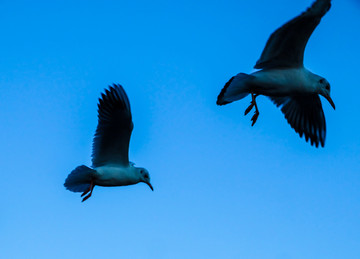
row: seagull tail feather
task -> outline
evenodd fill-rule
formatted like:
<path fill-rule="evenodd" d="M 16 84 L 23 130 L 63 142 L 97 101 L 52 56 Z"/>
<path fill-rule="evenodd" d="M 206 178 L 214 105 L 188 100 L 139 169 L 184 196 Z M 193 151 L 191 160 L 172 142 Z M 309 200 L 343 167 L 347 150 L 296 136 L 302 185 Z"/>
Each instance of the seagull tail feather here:
<path fill-rule="evenodd" d="M 248 81 L 254 77 L 254 76 L 243 73 L 240 73 L 235 76 L 232 77 L 225 85 L 218 96 L 217 101 L 217 105 L 224 105 L 241 99 L 245 97 L 249 94 L 249 90 Z"/>
<path fill-rule="evenodd" d="M 93 177 L 94 170 L 84 165 L 83 165 L 76 167 L 68 176 L 65 181 L 64 185 L 66 189 L 71 191 L 74 192 L 83 192 L 87 190 L 90 186 L 91 180 Z"/>

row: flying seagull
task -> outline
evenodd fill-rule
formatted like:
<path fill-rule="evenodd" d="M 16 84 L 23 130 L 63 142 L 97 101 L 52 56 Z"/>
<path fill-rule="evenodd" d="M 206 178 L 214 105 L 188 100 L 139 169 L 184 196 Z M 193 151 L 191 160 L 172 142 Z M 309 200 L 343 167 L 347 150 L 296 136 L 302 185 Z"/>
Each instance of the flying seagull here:
<path fill-rule="evenodd" d="M 254 68 L 262 69 L 251 74 L 240 73 L 230 79 L 225 85 L 218 96 L 217 101 L 217 105 L 224 105 L 242 99 L 251 93 L 252 99 L 250 105 L 245 111 L 246 116 L 254 106 L 255 108 L 255 113 L 252 118 L 252 126 L 254 125 L 259 115 L 259 111 L 256 101 L 256 97 L 260 95 L 268 96 L 274 103 L 277 107 L 282 106 L 281 110 L 290 125 L 301 137 L 304 135 L 307 142 L 310 138 L 311 144 L 319 147 L 319 142 L 323 148 L 326 134 L 326 125 L 319 94 L 326 98 L 335 110 L 335 105 L 330 96 L 330 84 L 324 77 L 314 74 L 305 68 L 303 64 L 304 49 L 310 36 L 322 18 L 330 8 L 331 4 L 331 0 L 316 0 L 307 10 L 278 29 L 270 36 L 262 53 Z"/>
<path fill-rule="evenodd" d="M 92 163 L 92 168 L 82 165 L 77 167 L 70 173 L 65 181 L 64 186 L 69 190 L 73 192 L 82 192 L 81 197 L 85 196 L 82 201 L 87 200 L 92 194 L 95 185 L 102 186 L 122 186 L 136 184 L 140 182 L 145 182 L 153 191 L 148 171 L 144 168 L 134 166 L 134 163 L 129 162 L 128 155 L 129 143 L 133 127 L 132 117 L 131 113 L 129 100 L 125 91 L 122 86 L 118 84 L 114 84 L 109 90 L 105 90 L 105 94 L 101 94 L 98 105 L 98 123 L 93 142 Z"/>

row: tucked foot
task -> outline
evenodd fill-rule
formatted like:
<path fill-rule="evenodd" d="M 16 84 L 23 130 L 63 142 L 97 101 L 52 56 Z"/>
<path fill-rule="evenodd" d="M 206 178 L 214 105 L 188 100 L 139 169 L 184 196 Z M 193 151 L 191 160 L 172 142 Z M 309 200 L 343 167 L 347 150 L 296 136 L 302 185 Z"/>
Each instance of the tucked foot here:
<path fill-rule="evenodd" d="M 259 115 L 259 112 L 256 101 L 256 96 L 257 98 L 258 94 L 251 93 L 252 97 L 252 100 L 250 104 L 246 110 L 245 111 L 245 115 L 246 115 L 251 111 L 254 106 L 255 108 L 255 113 L 252 117 L 251 119 L 252 123 L 251 127 L 252 126 L 253 126 L 257 120 Z"/>
<path fill-rule="evenodd" d="M 258 118 L 259 114 L 258 110 L 256 108 L 255 114 L 253 115 L 251 119 L 252 123 L 251 127 L 252 125 L 253 127 Z"/>
<path fill-rule="evenodd" d="M 245 111 L 244 115 L 246 116 L 252 109 L 254 107 L 255 103 L 254 104 L 252 100 L 250 104 Z"/>
<path fill-rule="evenodd" d="M 91 191 L 91 184 L 90 187 L 81 194 L 81 198 L 82 197 L 87 194 L 87 193 Z"/>
<path fill-rule="evenodd" d="M 82 197 L 88 193 L 89 193 L 88 195 L 83 198 L 82 202 L 86 201 L 87 199 L 91 197 L 92 193 L 93 190 L 95 186 L 93 180 L 91 180 L 90 186 L 87 190 L 82 193 L 81 197 Z"/>

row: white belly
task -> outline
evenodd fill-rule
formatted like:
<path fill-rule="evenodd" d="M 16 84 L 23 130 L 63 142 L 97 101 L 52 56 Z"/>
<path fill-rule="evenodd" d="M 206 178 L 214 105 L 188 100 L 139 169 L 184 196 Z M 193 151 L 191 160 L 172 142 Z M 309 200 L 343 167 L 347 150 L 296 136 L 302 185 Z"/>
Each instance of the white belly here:
<path fill-rule="evenodd" d="M 139 182 L 139 179 L 135 173 L 135 171 L 133 167 L 129 167 L 109 166 L 104 166 L 100 167 L 94 168 L 96 171 L 96 177 L 95 184 L 101 186 L 121 186 L 135 184 Z"/>
<path fill-rule="evenodd" d="M 303 94 L 310 90 L 309 85 L 312 82 L 308 80 L 312 73 L 304 68 L 297 69 L 291 68 L 289 69 L 276 69 L 264 70 L 258 71 L 252 74 L 255 78 L 251 82 L 251 87 L 256 93 L 265 95 L 270 96 L 286 96 L 301 93 Z"/>

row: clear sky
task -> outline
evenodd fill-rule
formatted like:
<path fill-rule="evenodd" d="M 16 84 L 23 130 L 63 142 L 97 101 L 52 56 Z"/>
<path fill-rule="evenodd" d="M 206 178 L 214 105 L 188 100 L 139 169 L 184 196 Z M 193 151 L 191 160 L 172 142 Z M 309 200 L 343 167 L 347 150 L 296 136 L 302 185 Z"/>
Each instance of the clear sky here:
<path fill-rule="evenodd" d="M 239 72 L 251 72 L 270 34 L 277 28 L 310 6 L 313 0 L 149 1 L 4 1 L 0 2 L 0 89 L 1 103 L 0 144 L 1 162 L 0 198 L 0 258 L 352 258 L 360 258 L 360 115 L 359 87 L 360 3 L 356 0 L 334 0 L 331 8 L 311 37 L 305 53 L 305 65 L 312 71 L 325 77 L 331 84 L 331 94 L 336 106 L 336 111 L 322 98 L 327 127 L 326 148 L 314 148 L 291 129 L 279 109 L 265 97 L 258 97 L 260 116 L 255 126 L 251 127 L 251 114 L 244 118 L 243 114 L 250 101 L 250 97 L 223 107 L 216 106 L 216 97 L 229 78 Z M 111 83 L 122 83 L 129 96 L 135 125 L 130 145 L 130 160 L 149 170 L 155 191 L 142 183 L 134 186 L 109 188 L 95 187 L 93 197 L 81 204 L 80 194 L 64 190 L 63 183 L 69 172 L 81 163 L 90 166 L 92 140 L 97 122 L 97 100 L 104 88 Z"/>

